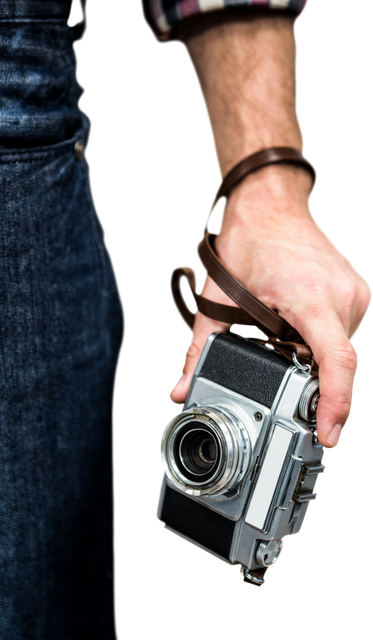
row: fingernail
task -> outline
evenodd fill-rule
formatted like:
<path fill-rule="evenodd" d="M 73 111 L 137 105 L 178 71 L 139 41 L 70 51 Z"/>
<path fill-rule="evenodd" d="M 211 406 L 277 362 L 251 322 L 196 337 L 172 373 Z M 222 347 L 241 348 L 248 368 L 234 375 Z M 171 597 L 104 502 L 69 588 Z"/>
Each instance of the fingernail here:
<path fill-rule="evenodd" d="M 172 392 L 172 393 L 181 391 L 184 386 L 186 379 L 186 374 L 183 374 L 182 376 L 174 388 Z"/>
<path fill-rule="evenodd" d="M 328 439 L 329 445 L 330 443 L 333 447 L 336 446 L 339 440 L 342 428 L 342 425 L 338 424 L 333 427 L 333 428 L 329 434 Z"/>

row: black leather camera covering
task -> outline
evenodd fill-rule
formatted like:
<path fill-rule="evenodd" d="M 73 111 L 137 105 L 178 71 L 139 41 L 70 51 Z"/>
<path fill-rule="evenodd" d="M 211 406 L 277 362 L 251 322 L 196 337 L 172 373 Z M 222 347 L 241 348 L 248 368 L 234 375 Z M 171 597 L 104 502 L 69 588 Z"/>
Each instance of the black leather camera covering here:
<path fill-rule="evenodd" d="M 242 338 L 232 333 L 220 334 L 214 339 L 208 352 L 199 375 L 270 408 L 272 405 L 285 373 L 291 364 L 282 355 L 259 344 L 253 340 Z"/>
<path fill-rule="evenodd" d="M 209 509 L 166 485 L 166 486 L 160 519 L 169 527 L 185 536 L 228 561 L 229 557 L 234 530 L 236 523 Z"/>

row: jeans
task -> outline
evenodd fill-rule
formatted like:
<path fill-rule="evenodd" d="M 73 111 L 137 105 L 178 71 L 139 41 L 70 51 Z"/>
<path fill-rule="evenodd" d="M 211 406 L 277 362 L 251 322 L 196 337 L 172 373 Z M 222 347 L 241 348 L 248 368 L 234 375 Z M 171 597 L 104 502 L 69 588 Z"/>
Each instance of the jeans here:
<path fill-rule="evenodd" d="M 122 313 L 114 276 L 90 193 L 87 163 L 83 151 L 87 143 L 89 123 L 77 106 L 82 90 L 76 80 L 73 41 L 80 34 L 66 25 L 71 1 L 0 0 L 0 639 L 5 640 L 113 640 L 115 636 L 113 606 L 111 419 L 114 374 L 122 336 Z"/>

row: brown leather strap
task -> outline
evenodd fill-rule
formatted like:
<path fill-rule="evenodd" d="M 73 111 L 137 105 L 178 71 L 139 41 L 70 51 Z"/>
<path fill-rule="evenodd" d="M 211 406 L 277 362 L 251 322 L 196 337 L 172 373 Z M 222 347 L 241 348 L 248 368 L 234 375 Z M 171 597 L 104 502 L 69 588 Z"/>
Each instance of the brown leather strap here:
<path fill-rule="evenodd" d="M 220 261 L 214 249 L 214 240 L 216 236 L 207 233 L 198 247 L 199 256 L 209 275 L 220 288 L 242 309 L 254 320 L 253 324 L 270 336 L 276 337 L 285 341 L 304 342 L 299 333 L 274 311 L 270 309 L 245 289 L 227 270 Z"/>
<path fill-rule="evenodd" d="M 290 360 L 294 352 L 299 361 L 312 361 L 312 351 L 304 341 L 298 332 L 274 311 L 270 309 L 251 294 L 228 272 L 219 259 L 214 248 L 214 241 L 216 236 L 208 233 L 206 228 L 204 238 L 198 248 L 199 255 L 209 275 L 220 288 L 229 296 L 238 307 L 225 305 L 208 300 L 196 293 L 194 272 L 188 268 L 180 268 L 174 271 L 172 278 L 172 290 L 175 302 L 182 316 L 189 326 L 193 329 L 194 315 L 187 307 L 180 291 L 180 280 L 183 276 L 187 278 L 199 311 L 206 316 L 229 325 L 236 324 L 255 325 L 270 338 L 266 341 L 258 341 L 263 343 L 269 342 L 279 351 Z M 312 166 L 305 159 L 299 150 L 285 147 L 275 147 L 260 151 L 246 158 L 233 168 L 224 179 L 214 201 L 213 208 L 220 197 L 227 196 L 232 188 L 242 179 L 249 174 L 267 165 L 282 162 L 286 162 L 302 166 L 311 173 L 313 183 L 315 179 L 315 172 Z"/>
<path fill-rule="evenodd" d="M 238 307 L 231 307 L 202 297 L 198 291 L 198 278 L 195 268 L 189 264 L 180 264 L 172 268 L 168 276 L 167 291 L 170 301 L 175 313 L 189 331 L 193 331 L 194 317 L 194 311 L 183 289 L 183 281 L 185 281 L 190 291 L 195 307 L 204 315 L 214 320 L 218 320 L 237 327 L 252 327 L 262 335 L 252 337 L 258 341 L 274 348 L 291 361 L 293 351 L 299 361 L 312 361 L 312 353 L 309 347 L 303 343 L 293 341 L 279 342 L 278 337 L 267 331 L 249 314 Z"/>
<path fill-rule="evenodd" d="M 266 340 L 254 339 L 259 343 L 265 345 L 271 345 L 285 357 L 291 361 L 293 353 L 295 354 L 297 359 L 300 363 L 304 362 L 311 363 L 312 361 L 312 351 L 308 345 L 294 342 L 284 342 L 270 337 Z"/>
<path fill-rule="evenodd" d="M 171 287 L 175 303 L 181 315 L 190 328 L 193 329 L 195 317 L 193 313 L 189 310 L 183 298 L 180 288 L 180 281 L 183 276 L 187 279 L 198 309 L 202 314 L 210 318 L 230 325 L 235 324 L 252 325 L 256 325 L 256 320 L 245 311 L 238 307 L 221 304 L 207 299 L 196 293 L 195 286 L 195 276 L 192 269 L 185 267 L 176 269 L 172 274 Z"/>
<path fill-rule="evenodd" d="M 210 220 L 216 208 L 221 201 L 226 198 L 230 190 L 249 174 L 270 164 L 274 164 L 278 162 L 288 162 L 301 165 L 311 173 L 314 184 L 311 193 L 315 192 L 318 181 L 318 171 L 311 161 L 303 152 L 298 149 L 290 147 L 271 147 L 268 149 L 263 149 L 239 162 L 228 174 L 220 184 L 216 192 L 213 200 L 207 212 L 206 223 L 203 232 L 204 236 L 210 229 Z"/>

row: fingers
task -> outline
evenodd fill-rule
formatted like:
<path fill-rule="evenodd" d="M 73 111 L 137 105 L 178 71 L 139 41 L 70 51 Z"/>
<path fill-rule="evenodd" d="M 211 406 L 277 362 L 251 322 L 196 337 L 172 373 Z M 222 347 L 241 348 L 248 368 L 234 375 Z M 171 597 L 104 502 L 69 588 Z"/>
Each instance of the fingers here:
<path fill-rule="evenodd" d="M 180 374 L 172 386 L 167 393 L 167 398 L 170 403 L 178 406 L 183 404 L 187 398 L 190 385 L 192 381 L 194 371 L 201 356 L 208 337 L 216 331 L 221 333 L 232 327 L 217 320 L 212 320 L 198 311 L 194 312 L 194 320 L 193 331 L 190 335 L 188 344 L 184 353 L 182 366 L 180 368 Z M 232 306 L 238 307 L 220 288 L 212 279 L 205 275 L 202 281 L 200 289 L 203 296 L 209 300 Z"/>
<path fill-rule="evenodd" d="M 297 330 L 311 349 L 318 368 L 319 387 L 320 397 L 317 407 L 316 418 L 318 439 L 325 449 L 331 451 L 339 446 L 344 430 L 351 418 L 355 400 L 355 392 L 357 377 L 360 366 L 360 355 L 355 343 L 347 336 L 348 326 L 344 327 L 329 298 L 325 298 L 322 303 L 316 305 L 314 300 L 309 304 L 304 300 L 302 307 L 297 309 L 294 314 Z"/>
<path fill-rule="evenodd" d="M 186 399 L 192 379 L 194 371 L 201 355 L 207 339 L 211 333 L 226 331 L 229 327 L 222 323 L 210 319 L 197 312 L 195 322 L 194 322 L 192 343 L 189 348 L 187 353 L 182 377 L 177 384 L 171 394 L 171 399 L 177 403 L 184 403 Z"/>
<path fill-rule="evenodd" d="M 315 338 L 312 350 L 319 367 L 319 384 L 320 398 L 318 403 L 316 417 L 318 438 L 321 444 L 329 451 L 339 447 L 345 428 L 350 420 L 354 406 L 356 383 L 360 365 L 360 354 L 355 344 L 346 337 L 343 333 L 328 342 L 324 335 Z"/>
<path fill-rule="evenodd" d="M 355 343 L 349 340 L 337 318 L 333 326 L 326 327 L 311 316 L 311 327 L 305 326 L 302 333 L 313 352 L 315 360 L 319 368 L 319 386 L 320 398 L 318 404 L 316 417 L 318 438 L 323 447 L 329 451 L 339 446 L 344 430 L 351 418 L 355 400 L 355 392 L 357 377 L 360 366 L 360 355 Z M 185 403 L 194 372 L 209 335 L 215 331 L 224 332 L 230 326 L 210 319 L 196 311 L 194 329 L 183 357 L 182 373 L 168 392 L 167 397 L 171 404 L 178 406 Z M 305 338 L 309 332 L 309 339 Z"/>

